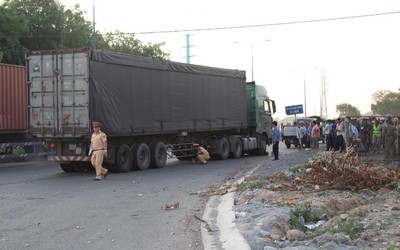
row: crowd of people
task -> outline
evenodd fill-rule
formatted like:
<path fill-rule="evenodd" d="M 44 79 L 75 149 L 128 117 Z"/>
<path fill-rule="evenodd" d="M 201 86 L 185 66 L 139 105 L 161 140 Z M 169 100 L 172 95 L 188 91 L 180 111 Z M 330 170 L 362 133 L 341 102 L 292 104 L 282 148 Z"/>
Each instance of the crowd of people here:
<path fill-rule="evenodd" d="M 321 131 L 326 145 L 326 151 L 334 150 L 342 153 L 350 146 L 354 147 L 356 151 L 373 154 L 384 153 L 386 159 L 400 159 L 400 113 L 398 117 L 393 117 L 392 115 L 382 116 L 372 116 L 346 117 L 334 119 L 328 119 L 324 123 L 319 123 L 314 120 L 307 125 L 300 121 L 296 123 L 297 129 L 297 137 L 299 141 L 299 150 L 307 146 L 318 150 Z"/>

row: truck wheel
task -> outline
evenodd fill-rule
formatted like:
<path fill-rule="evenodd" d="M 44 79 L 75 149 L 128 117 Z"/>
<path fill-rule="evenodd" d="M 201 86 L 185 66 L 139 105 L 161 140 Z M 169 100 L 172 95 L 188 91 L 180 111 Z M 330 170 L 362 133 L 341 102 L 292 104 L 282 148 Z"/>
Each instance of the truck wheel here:
<path fill-rule="evenodd" d="M 164 168 L 166 164 L 167 158 L 167 152 L 164 143 L 160 142 L 155 142 L 150 145 L 151 159 L 150 166 L 156 168 Z"/>
<path fill-rule="evenodd" d="M 73 163 L 61 163 L 59 164 L 62 170 L 67 173 L 74 172 L 75 172 L 74 168 Z"/>
<path fill-rule="evenodd" d="M 148 169 L 148 168 L 150 164 L 151 158 L 150 154 L 150 150 L 147 144 L 143 143 L 139 143 L 134 146 L 133 151 L 134 160 L 133 161 L 133 168 L 136 170 L 143 170 Z"/>
<path fill-rule="evenodd" d="M 89 167 L 91 166 L 90 162 L 86 163 L 87 162 L 71 162 L 67 163 L 60 163 L 60 166 L 63 171 L 68 173 L 71 172 L 83 172 L 88 169 L 90 169 Z"/>
<path fill-rule="evenodd" d="M 125 144 L 121 144 L 123 145 L 119 145 L 117 149 L 116 162 L 116 167 L 119 172 L 127 172 L 131 171 L 133 158 L 131 150 L 129 146 Z"/>
<path fill-rule="evenodd" d="M 242 156 L 243 150 L 243 146 L 242 141 L 238 138 L 237 138 L 234 140 L 233 151 L 231 154 L 232 157 L 235 158 L 240 158 Z"/>
<path fill-rule="evenodd" d="M 83 172 L 87 170 L 91 165 L 89 162 L 72 162 L 73 166 L 74 172 Z"/>
<path fill-rule="evenodd" d="M 289 149 L 291 145 L 290 143 L 285 143 L 286 147 Z"/>
<path fill-rule="evenodd" d="M 266 150 L 267 146 L 267 138 L 264 136 L 262 135 L 258 138 L 260 138 L 260 145 L 257 152 L 258 155 L 265 155 L 267 154 Z"/>
<path fill-rule="evenodd" d="M 221 138 L 220 141 L 220 151 L 219 158 L 220 160 L 224 160 L 228 158 L 229 157 L 230 149 L 228 140 L 225 138 Z"/>

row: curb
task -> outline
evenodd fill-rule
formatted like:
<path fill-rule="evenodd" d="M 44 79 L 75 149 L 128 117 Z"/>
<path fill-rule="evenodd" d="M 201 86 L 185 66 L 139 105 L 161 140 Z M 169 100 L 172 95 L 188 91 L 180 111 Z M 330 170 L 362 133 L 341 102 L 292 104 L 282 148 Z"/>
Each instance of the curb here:
<path fill-rule="evenodd" d="M 258 165 L 235 181 L 227 181 L 222 187 L 231 186 L 227 194 L 221 195 L 215 195 L 211 196 L 205 207 L 202 219 L 209 224 L 207 226 L 203 224 L 201 226 L 201 237 L 204 249 L 205 250 L 229 249 L 230 250 L 250 250 L 251 248 L 236 226 L 235 219 L 235 214 L 233 210 L 235 192 L 232 187 L 234 185 L 244 181 L 244 177 L 251 174 L 262 165 Z"/>

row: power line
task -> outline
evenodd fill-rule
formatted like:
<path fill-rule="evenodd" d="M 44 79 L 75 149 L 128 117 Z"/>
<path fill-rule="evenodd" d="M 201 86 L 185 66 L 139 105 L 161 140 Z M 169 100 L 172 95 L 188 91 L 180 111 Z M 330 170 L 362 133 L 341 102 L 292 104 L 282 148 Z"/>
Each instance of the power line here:
<path fill-rule="evenodd" d="M 381 16 L 385 15 L 400 14 L 400 11 L 393 11 L 395 12 L 390 12 L 370 14 L 360 15 L 341 17 L 329 18 L 319 19 L 307 20 L 295 21 L 283 22 L 264 24 L 249 25 L 237 26 L 217 27 L 209 28 L 189 29 L 175 30 L 155 31 L 145 32 L 125 33 L 128 34 L 151 34 L 168 33 L 191 32 L 211 31 L 216 30 L 240 29 L 247 28 L 254 28 L 272 26 L 278 26 L 287 25 L 300 24 L 320 22 L 335 21 L 349 19 L 372 17 Z"/>
<path fill-rule="evenodd" d="M 392 11 L 394 12 L 375 13 L 371 14 L 357 15 L 341 17 L 328 18 L 307 20 L 293 21 L 262 24 L 247 25 L 237 26 L 215 27 L 192 29 L 169 30 L 157 31 L 130 32 L 126 32 L 112 33 L 111 32 L 104 34 L 99 34 L 103 36 L 108 35 L 116 35 L 120 34 L 125 35 L 132 35 L 139 34 L 143 35 L 154 34 L 179 33 L 188 32 L 201 32 L 208 31 L 225 30 L 236 29 L 255 28 L 273 26 L 278 26 L 299 24 L 303 24 L 320 22 L 337 21 L 351 19 L 364 18 L 396 14 L 400 14 L 400 11 Z M 51 35 L 29 36 L 17 36 L 23 38 L 37 38 L 55 37 L 60 35 Z M 12 36 L 0 35 L 0 38 L 11 37 L 16 37 Z M 69 34 L 72 36 L 88 36 L 86 35 Z"/>

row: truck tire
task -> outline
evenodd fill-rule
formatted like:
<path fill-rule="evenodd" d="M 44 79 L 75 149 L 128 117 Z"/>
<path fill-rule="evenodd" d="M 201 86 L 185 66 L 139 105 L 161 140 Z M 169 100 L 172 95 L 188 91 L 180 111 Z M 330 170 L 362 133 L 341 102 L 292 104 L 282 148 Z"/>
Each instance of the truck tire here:
<path fill-rule="evenodd" d="M 220 146 L 219 158 L 220 160 L 224 160 L 228 158 L 229 156 L 230 150 L 229 141 L 224 137 L 225 138 L 221 138 L 219 142 Z"/>
<path fill-rule="evenodd" d="M 72 162 L 68 163 L 60 163 L 60 166 L 63 171 L 67 173 L 74 172 L 83 172 L 87 169 L 88 169 L 82 162 L 82 164 L 79 162 Z"/>
<path fill-rule="evenodd" d="M 129 146 L 125 144 L 122 144 L 117 147 L 116 163 L 116 167 L 117 171 L 122 172 L 128 172 L 130 171 L 132 167 L 132 163 L 133 159 L 132 152 Z"/>
<path fill-rule="evenodd" d="M 266 150 L 267 146 L 267 138 L 265 136 L 261 135 L 259 138 L 260 140 L 259 149 L 258 147 L 257 154 L 260 155 L 265 155 L 267 154 Z"/>
<path fill-rule="evenodd" d="M 285 144 L 288 150 L 290 148 L 291 144 L 289 143 L 285 143 Z"/>
<path fill-rule="evenodd" d="M 83 161 L 81 162 L 75 162 L 73 163 L 73 167 L 75 170 L 75 172 L 83 172 L 92 168 L 93 169 L 94 169 L 91 165 L 91 164 L 92 163 Z"/>
<path fill-rule="evenodd" d="M 67 173 L 74 172 L 75 172 L 74 169 L 74 167 L 72 163 L 61 163 L 59 164 L 62 170 Z"/>
<path fill-rule="evenodd" d="M 133 148 L 133 157 L 134 155 L 133 164 L 133 169 L 138 170 L 143 170 L 148 169 L 149 165 L 150 165 L 151 157 L 150 149 L 147 144 L 143 143 L 137 143 Z"/>
<path fill-rule="evenodd" d="M 167 157 L 167 153 L 165 145 L 163 142 L 155 142 L 150 145 L 151 159 L 150 166 L 154 168 L 164 168 L 166 165 Z"/>
<path fill-rule="evenodd" d="M 243 146 L 242 142 L 240 138 L 235 138 L 233 145 L 233 152 L 231 154 L 232 157 L 235 158 L 240 158 L 242 156 L 243 152 Z"/>

